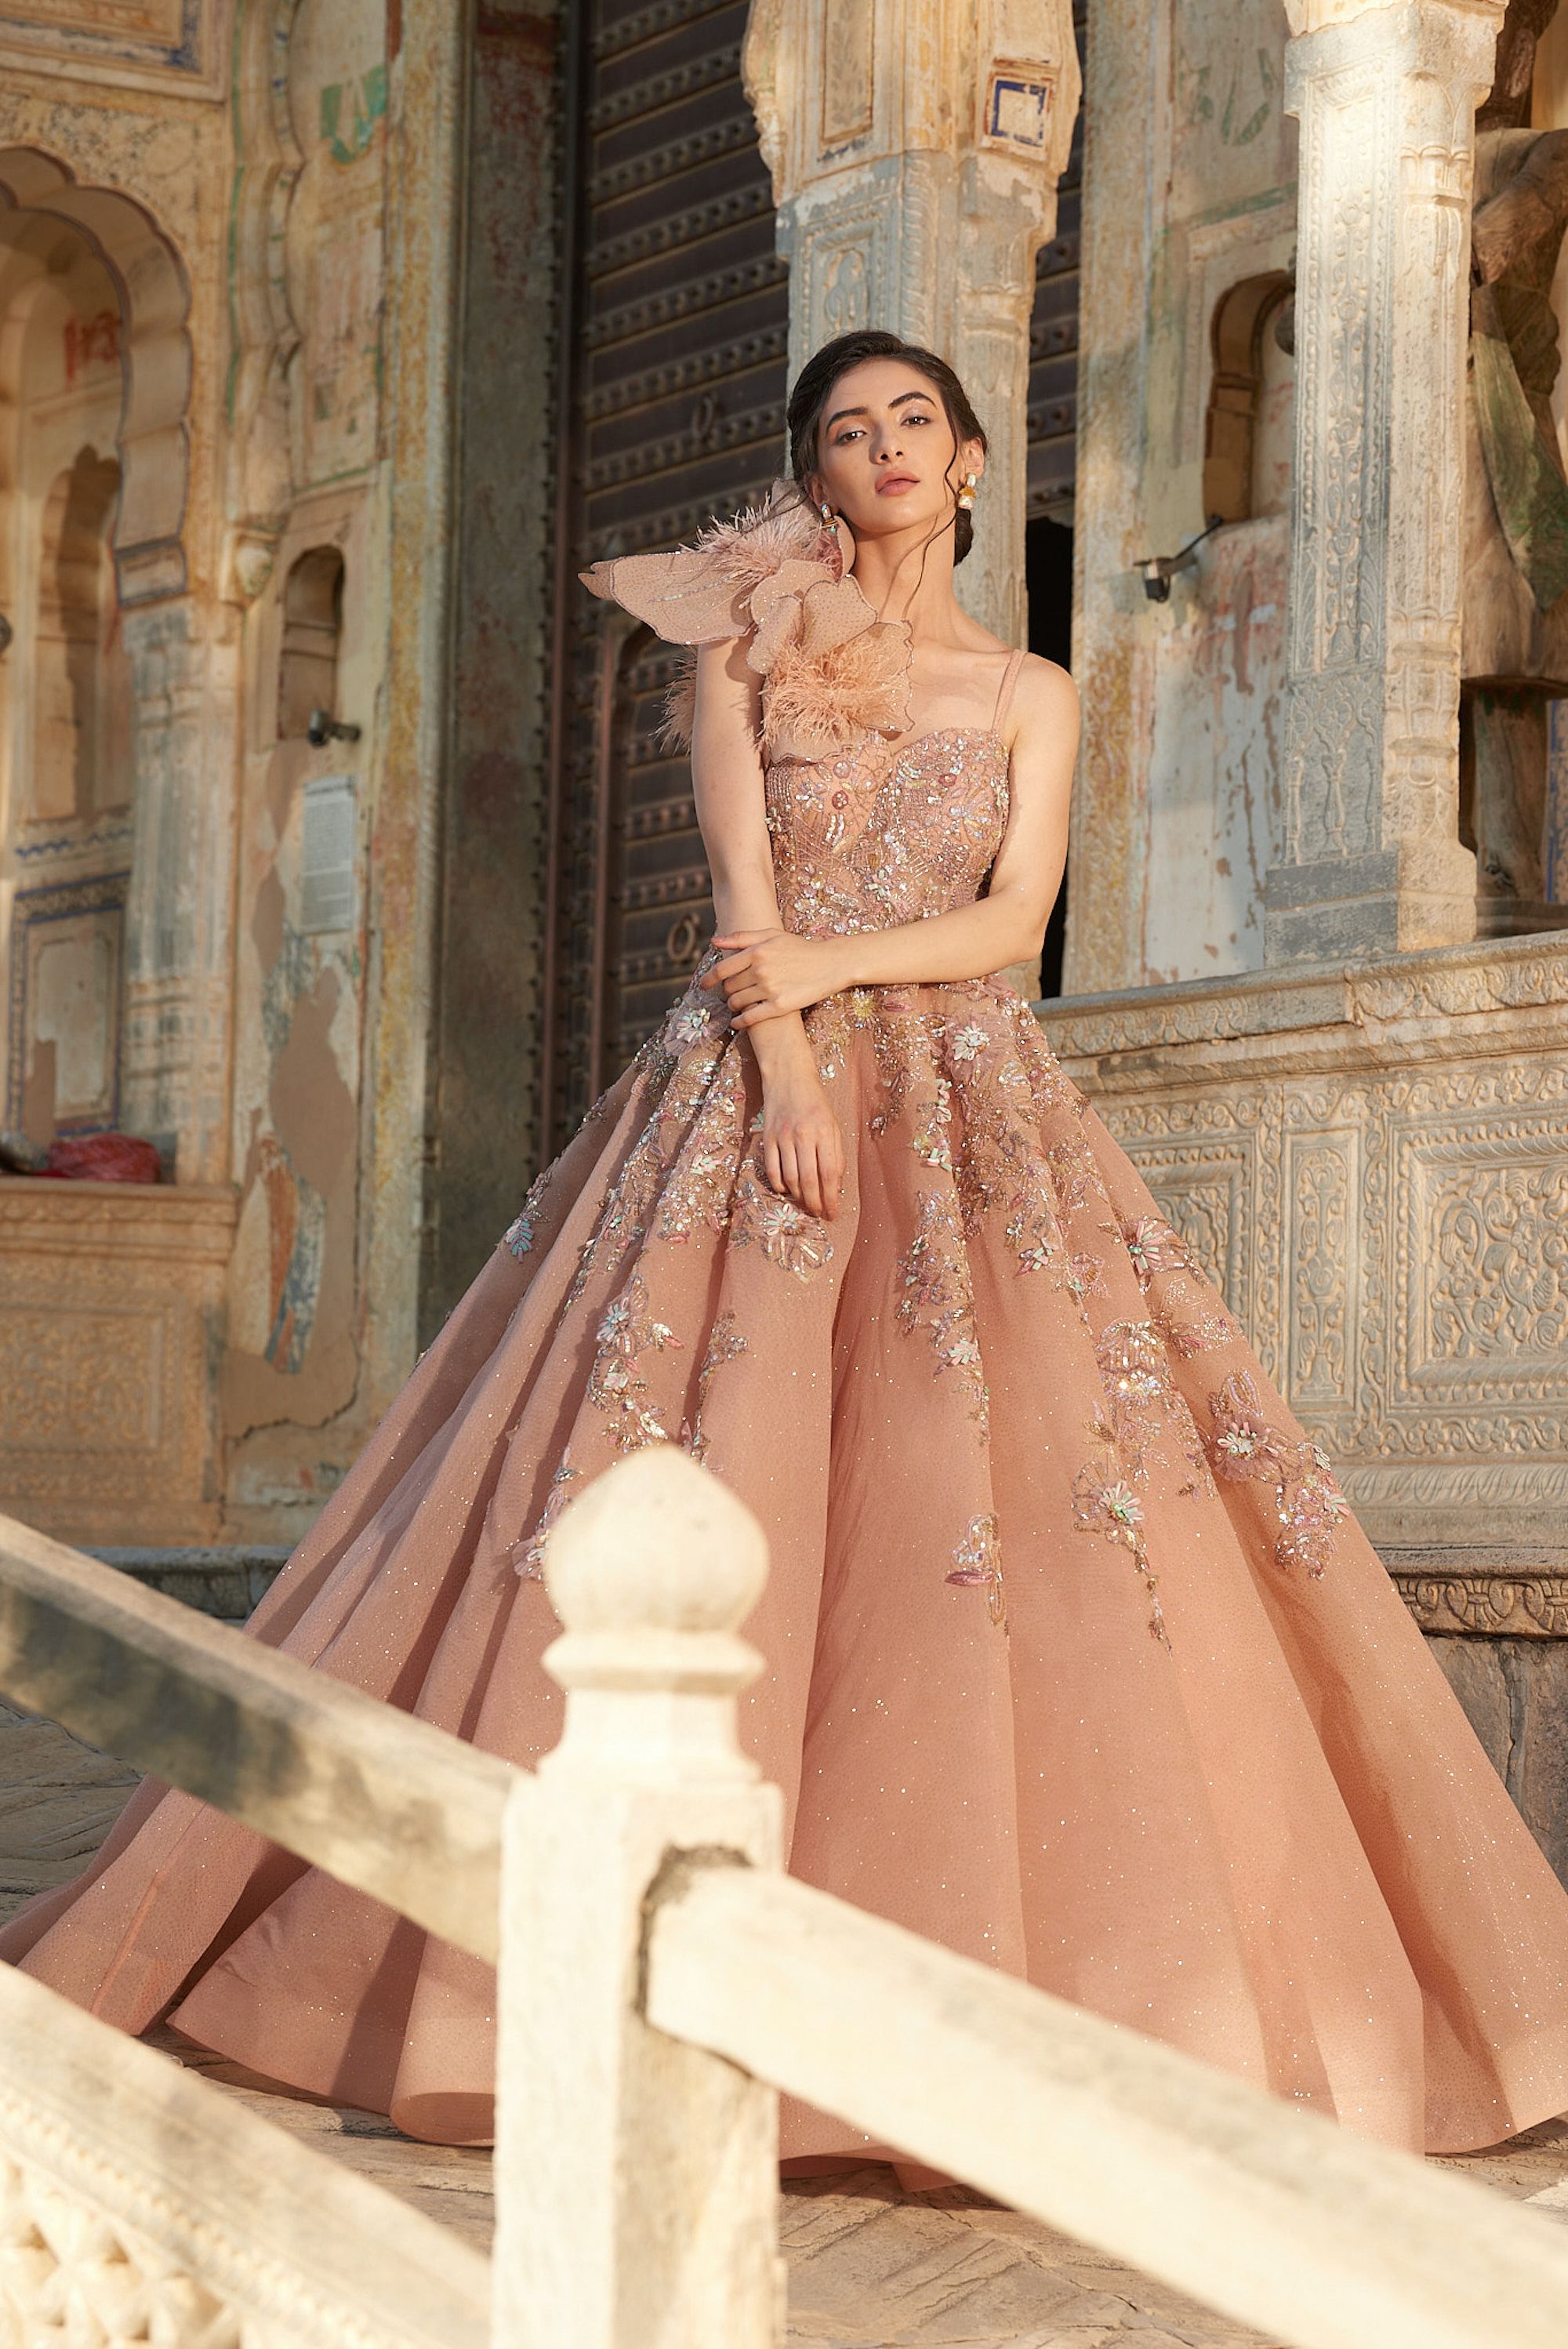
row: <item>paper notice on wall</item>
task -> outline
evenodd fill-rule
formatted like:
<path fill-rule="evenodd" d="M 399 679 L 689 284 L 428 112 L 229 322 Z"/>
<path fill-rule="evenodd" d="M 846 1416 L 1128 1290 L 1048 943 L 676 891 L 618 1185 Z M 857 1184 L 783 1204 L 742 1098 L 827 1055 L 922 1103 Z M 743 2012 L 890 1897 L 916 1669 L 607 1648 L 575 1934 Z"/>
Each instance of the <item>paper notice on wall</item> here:
<path fill-rule="evenodd" d="M 326 933 L 350 930 L 356 922 L 356 778 L 351 774 L 315 778 L 304 785 L 301 860 L 301 928 L 307 933 Z"/>

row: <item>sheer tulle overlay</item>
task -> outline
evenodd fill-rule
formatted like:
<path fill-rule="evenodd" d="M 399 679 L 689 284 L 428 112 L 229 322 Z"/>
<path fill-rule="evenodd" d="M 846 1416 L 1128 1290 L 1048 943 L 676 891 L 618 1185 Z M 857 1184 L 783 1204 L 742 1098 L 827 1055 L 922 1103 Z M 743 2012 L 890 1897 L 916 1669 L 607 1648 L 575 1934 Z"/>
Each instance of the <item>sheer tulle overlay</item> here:
<path fill-rule="evenodd" d="M 561 1701 L 540 1661 L 557 1628 L 540 1574 L 552 1521 L 617 1455 L 652 1441 L 686 1445 L 756 1510 L 770 1539 L 771 1579 L 749 1631 L 768 1667 L 744 1707 L 748 1744 L 788 1795 L 791 1870 L 851 1900 L 1395 2144 L 1446 2151 L 1489 2144 L 1568 2106 L 1568 1905 L 1316 1449 L 1290 1414 L 1224 1305 L 1005 980 L 858 989 L 815 1006 L 805 1020 L 849 1153 L 841 1212 L 820 1221 L 767 1188 L 757 1152 L 760 1094 L 749 1050 L 698 977 L 550 1169 L 248 1627 L 250 1634 L 524 1765 L 558 1738 Z M 87 1877 L 29 1905 L 0 1937 L 0 1952 L 129 2032 L 160 2021 L 282 2082 L 384 2111 L 414 2137 L 479 2142 L 491 2130 L 492 1981 L 487 1970 L 191 1800 L 147 1784 Z M 676 638 L 773 626 L 773 681 L 791 645 L 790 756 L 769 740 L 768 806 L 786 922 L 817 933 L 911 920 L 979 894 L 1007 815 L 1007 754 L 996 730 L 947 728 L 895 745 L 855 720 L 855 694 L 887 697 L 876 658 L 816 704 L 798 688 L 817 585 L 851 586 L 814 524 L 770 509 L 772 565 L 758 563 L 755 515 L 688 554 L 614 565 L 614 592 Z M 788 2106 L 786 2156 L 867 2150 L 842 2122 Z"/>

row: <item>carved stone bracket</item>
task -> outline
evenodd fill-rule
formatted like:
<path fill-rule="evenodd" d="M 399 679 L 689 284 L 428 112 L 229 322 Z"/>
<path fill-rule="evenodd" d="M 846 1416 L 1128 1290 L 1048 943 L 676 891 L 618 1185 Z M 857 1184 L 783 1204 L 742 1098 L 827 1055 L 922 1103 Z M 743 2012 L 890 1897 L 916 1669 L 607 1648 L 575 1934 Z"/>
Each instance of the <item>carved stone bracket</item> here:
<path fill-rule="evenodd" d="M 1024 542 L 1027 384 L 1035 253 L 1055 229 L 1057 184 L 1067 161 L 1081 88 L 1068 0 L 838 0 L 829 12 L 803 0 L 754 0 L 742 67 L 774 187 L 779 250 L 790 260 L 790 374 L 827 338 L 861 326 L 885 326 L 945 355 L 964 379 L 991 440 L 985 481 L 976 505 L 975 552 L 958 574 L 965 606 L 1009 642 L 1025 640 Z"/>
<path fill-rule="evenodd" d="M 1475 104 L 1489 88 L 1502 0 L 1407 0 L 1396 6 L 1297 0 L 1286 62 L 1286 109 L 1300 118 L 1295 475 L 1284 776 L 1284 853 L 1266 878 L 1265 937 L 1269 962 L 1406 949 L 1468 938 L 1474 931 L 1474 857 L 1458 840 L 1458 726 L 1464 372 Z"/>

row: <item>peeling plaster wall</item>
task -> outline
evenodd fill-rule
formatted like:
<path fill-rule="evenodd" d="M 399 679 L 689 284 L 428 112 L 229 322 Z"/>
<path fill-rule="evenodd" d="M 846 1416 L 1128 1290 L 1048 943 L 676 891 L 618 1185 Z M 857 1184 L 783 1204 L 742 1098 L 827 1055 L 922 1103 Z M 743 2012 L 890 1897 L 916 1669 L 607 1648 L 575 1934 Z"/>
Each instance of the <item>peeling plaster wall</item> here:
<path fill-rule="evenodd" d="M 1281 112 L 1285 19 L 1275 0 L 1097 0 L 1088 16 L 1075 656 L 1086 720 L 1075 811 L 1065 988 L 1070 995 L 1252 969 L 1262 965 L 1261 892 L 1277 817 L 1274 701 L 1284 679 L 1284 571 L 1287 530 L 1276 463 L 1266 467 L 1265 513 L 1215 533 L 1162 605 L 1148 600 L 1133 564 L 1143 555 L 1173 554 L 1203 527 L 1204 420 L 1213 377 L 1210 333 L 1217 301 L 1242 278 L 1287 265 L 1294 239 L 1295 124 Z M 1279 450 L 1281 417 L 1269 415 L 1265 456 Z"/>
<path fill-rule="evenodd" d="M 230 1276 L 221 1402 L 227 1454 L 227 1529 L 242 1538 L 286 1538 L 304 1526 L 342 1475 L 374 1419 L 362 1361 L 377 1308 L 364 1284 L 365 1028 L 376 1013 L 367 848 L 380 781 L 390 617 L 383 392 L 388 76 L 383 0 L 300 0 L 287 47 L 283 92 L 297 164 L 284 215 L 280 285 L 298 339 L 287 365 L 287 516 L 267 580 L 246 616 L 240 864 L 234 936 L 237 1000 L 232 1149 L 241 1206 Z M 288 642 L 289 581 L 301 559 L 320 561 L 325 550 L 343 564 L 333 716 L 361 728 L 358 740 L 315 747 L 300 735 L 282 736 L 279 680 Z M 326 929 L 304 884 L 307 795 L 335 777 L 349 807 L 354 867 L 342 917 Z"/>
<path fill-rule="evenodd" d="M 1278 514 L 1235 524 L 1216 534 L 1206 562 L 1202 593 L 1185 598 L 1179 616 L 1167 625 L 1157 649 L 1147 817 L 1150 884 L 1144 906 L 1143 970 L 1150 983 L 1259 968 L 1263 960 L 1262 902 L 1264 875 L 1276 852 L 1278 821 L 1276 695 L 1284 671 L 1288 520 Z"/>

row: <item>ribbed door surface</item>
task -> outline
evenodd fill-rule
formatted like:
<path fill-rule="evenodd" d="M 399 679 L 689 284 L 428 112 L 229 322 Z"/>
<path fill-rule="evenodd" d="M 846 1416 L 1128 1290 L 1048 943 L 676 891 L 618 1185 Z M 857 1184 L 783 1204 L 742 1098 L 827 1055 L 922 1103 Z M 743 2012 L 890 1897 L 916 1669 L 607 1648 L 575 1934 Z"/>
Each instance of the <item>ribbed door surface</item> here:
<path fill-rule="evenodd" d="M 573 558 L 558 626 L 566 699 L 558 732 L 553 1106 L 559 1131 L 573 1126 L 596 1091 L 612 1080 L 671 1000 L 713 926 L 707 877 L 685 760 L 661 755 L 653 741 L 671 657 L 653 638 L 578 587 L 574 572 L 597 557 L 672 543 L 767 486 L 781 467 L 788 326 L 787 269 L 776 254 L 770 190 L 738 72 L 744 0 L 655 0 L 654 6 L 588 0 L 577 86 L 579 179 L 572 367 L 565 458 L 574 482 L 570 525 Z"/>

